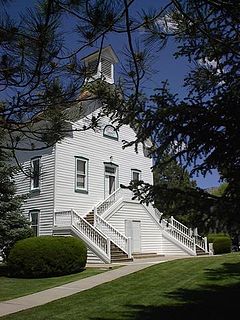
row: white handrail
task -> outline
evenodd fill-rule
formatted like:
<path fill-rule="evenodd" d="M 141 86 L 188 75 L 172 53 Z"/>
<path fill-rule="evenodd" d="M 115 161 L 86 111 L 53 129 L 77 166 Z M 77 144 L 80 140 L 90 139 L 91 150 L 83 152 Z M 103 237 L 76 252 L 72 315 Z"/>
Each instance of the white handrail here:
<path fill-rule="evenodd" d="M 195 253 L 196 253 L 195 243 L 195 239 L 184 233 L 176 227 L 176 224 L 172 224 L 172 223 L 164 219 L 162 219 L 161 224 L 163 228 L 163 230 L 169 234 L 175 239 L 191 250 Z"/>
<path fill-rule="evenodd" d="M 187 227 L 183 224 L 178 221 L 172 216 L 171 215 L 171 220 L 173 225 L 182 232 L 189 236 L 189 237 L 193 237 L 195 240 L 195 245 L 196 245 L 201 248 L 201 249 L 207 253 L 208 251 L 206 241 L 207 240 L 198 234 L 193 233 L 192 229 Z M 197 231 L 197 228 L 196 229 Z"/>
<path fill-rule="evenodd" d="M 199 235 L 195 235 L 194 238 L 195 236 L 196 244 L 197 246 L 207 253 L 208 253 L 207 239 L 205 236 L 204 238 Z"/>
<path fill-rule="evenodd" d="M 97 214 L 100 215 L 101 215 L 109 208 L 118 200 L 121 198 L 122 194 L 122 189 L 121 187 L 117 189 L 105 199 L 96 206 Z"/>
<path fill-rule="evenodd" d="M 109 238 L 104 235 L 96 229 L 89 223 L 83 218 L 76 213 L 72 208 L 71 210 L 55 212 L 55 226 L 57 227 L 68 226 L 72 226 L 76 228 L 78 230 L 94 245 L 97 250 L 99 250 L 105 254 L 108 257 L 109 261 L 111 256 L 110 247 L 110 243 Z"/>
<path fill-rule="evenodd" d="M 108 236 L 112 242 L 116 245 L 122 250 L 126 253 L 127 253 L 130 258 L 131 256 L 131 252 L 129 251 L 131 246 L 129 246 L 129 238 L 125 236 L 125 235 L 121 233 L 104 219 L 102 217 L 95 213 L 95 227 Z"/>
<path fill-rule="evenodd" d="M 192 229 L 187 227 L 183 224 L 181 223 L 172 216 L 171 216 L 169 220 L 161 219 L 161 224 L 164 230 L 173 236 L 173 237 L 187 246 L 196 253 L 196 246 L 200 247 L 203 251 L 208 252 L 207 247 L 207 243 L 206 238 L 204 238 L 197 234 L 194 235 Z"/>
<path fill-rule="evenodd" d="M 192 230 L 193 229 L 189 228 L 177 220 L 172 216 L 171 217 L 171 224 L 175 227 L 180 231 L 190 237 L 192 237 Z"/>

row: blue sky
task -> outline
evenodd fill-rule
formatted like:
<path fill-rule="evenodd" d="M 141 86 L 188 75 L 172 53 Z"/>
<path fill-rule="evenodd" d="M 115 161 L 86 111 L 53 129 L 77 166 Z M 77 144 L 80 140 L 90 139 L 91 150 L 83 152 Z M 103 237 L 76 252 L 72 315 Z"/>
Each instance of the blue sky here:
<path fill-rule="evenodd" d="M 174 59 L 173 54 L 176 48 L 176 44 L 172 41 L 162 50 L 155 54 L 152 63 L 155 71 L 148 80 L 144 83 L 146 92 L 151 93 L 153 89 L 160 86 L 161 82 L 168 79 L 172 92 L 179 94 L 179 97 L 183 97 L 185 92 L 183 85 L 183 81 L 185 76 L 189 71 L 191 67 L 186 59 Z M 126 39 L 122 36 L 114 34 L 107 37 L 105 44 L 111 44 L 117 55 L 119 60 L 123 59 L 123 54 L 122 54 Z M 133 16 L 142 9 L 147 10 L 159 7 L 165 4 L 168 1 L 162 0 L 157 0 L 153 1 L 145 0 L 137 0 L 132 12 Z M 206 188 L 218 185 L 219 183 L 219 177 L 216 171 L 207 175 L 204 179 L 201 175 L 195 178 L 199 187 Z M 28 0 L 14 1 L 8 6 L 9 13 L 15 15 L 36 3 L 34 0 Z M 66 41 L 66 45 L 71 47 L 77 44 L 72 32 L 71 31 L 71 19 L 66 19 L 63 23 L 63 27 L 65 31 Z M 86 49 L 81 55 L 84 56 L 97 48 Z M 139 32 L 138 35 L 140 43 L 143 39 L 144 35 Z M 116 66 L 116 73 L 120 70 Z"/>

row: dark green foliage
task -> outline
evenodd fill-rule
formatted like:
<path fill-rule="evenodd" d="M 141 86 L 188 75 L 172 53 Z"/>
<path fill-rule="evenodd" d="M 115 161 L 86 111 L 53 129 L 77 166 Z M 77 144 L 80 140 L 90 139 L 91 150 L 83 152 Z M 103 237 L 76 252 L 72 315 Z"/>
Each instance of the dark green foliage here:
<path fill-rule="evenodd" d="M 221 179 L 228 184 L 221 196 L 210 195 L 207 191 L 198 188 L 194 190 L 190 188 L 183 190 L 177 187 L 170 192 L 167 186 L 161 188 L 148 185 L 144 186 L 143 193 L 136 190 L 140 199 L 147 202 L 159 198 L 174 199 L 175 203 L 184 197 L 189 200 L 185 202 L 185 210 L 189 211 L 191 207 L 199 216 L 203 216 L 204 223 L 209 229 L 226 230 L 233 235 L 240 227 L 240 94 L 240 59 L 239 50 L 240 46 L 239 33 L 240 22 L 237 13 L 240 9 L 240 1 L 179 0 L 168 2 L 168 8 L 162 11 L 159 21 L 151 20 L 153 15 L 144 13 L 146 37 L 148 45 L 154 42 L 159 51 L 172 36 L 177 43 L 175 58 L 180 57 L 191 64 L 190 72 L 186 76 L 184 82 L 186 93 L 183 98 L 178 97 L 178 92 L 172 93 L 167 80 L 160 84 L 151 97 L 144 97 L 140 85 L 135 76 L 135 91 L 125 96 L 106 92 L 104 97 L 99 96 L 106 104 L 107 112 L 112 112 L 120 124 L 130 124 L 135 130 L 137 138 L 133 141 L 128 141 L 126 145 L 136 147 L 150 138 L 154 145 L 149 151 L 157 168 L 162 171 L 170 162 L 162 163 L 163 156 L 171 151 L 172 160 L 183 164 L 185 168 L 191 168 L 191 176 L 198 174 L 205 175 L 211 173 L 213 169 L 217 170 Z"/>
<path fill-rule="evenodd" d="M 161 164 L 155 166 L 153 171 L 154 181 L 154 186 L 156 191 L 154 202 L 159 211 L 163 213 L 165 217 L 173 215 L 180 221 L 190 227 L 196 227 L 199 223 L 196 224 L 194 220 L 195 212 L 190 207 L 188 211 L 186 204 L 189 200 L 187 193 L 190 189 L 196 190 L 196 182 L 190 178 L 188 171 L 183 169 L 180 164 L 175 161 L 171 161 L 165 166 L 161 168 Z M 170 155 L 164 157 L 162 161 L 170 160 Z M 163 190 L 167 190 L 166 191 L 163 197 Z M 176 194 L 176 189 L 178 193 L 178 197 Z M 157 192 L 158 188 L 159 192 Z"/>
<path fill-rule="evenodd" d="M 208 241 L 209 243 L 213 243 L 213 246 L 214 254 L 218 254 L 227 253 L 231 252 L 231 240 L 229 236 L 229 235 L 222 233 L 208 234 Z"/>
<path fill-rule="evenodd" d="M 0 263 L 0 276 L 7 276 L 8 274 L 8 268 L 7 264 L 4 263 Z"/>
<path fill-rule="evenodd" d="M 39 149 L 53 145 L 57 141 L 61 140 L 70 129 L 68 121 L 75 115 L 74 111 L 67 108 L 75 106 L 81 115 L 80 98 L 79 92 L 89 74 L 89 70 L 84 64 L 82 58 L 86 53 L 84 49 L 100 44 L 98 40 L 103 38 L 101 42 L 104 47 L 104 35 L 113 30 L 114 24 L 124 18 L 124 4 L 120 1 L 112 1 L 108 0 L 94 1 L 70 0 L 72 1 L 32 0 L 13 15 L 11 11 L 11 6 L 4 5 L 5 0 L 0 7 L 0 81 L 3 100 L 0 109 L 0 118 L 5 120 L 0 122 L 0 127 L 7 131 L 9 138 L 5 143 L 0 144 L 0 148 L 17 149 L 22 150 L 22 140 L 26 150 Z M 72 34 L 72 40 L 70 44 L 67 34 Z M 36 120 L 42 121 L 41 126 L 36 126 Z M 69 25 L 62 23 L 66 19 L 70 21 Z"/>
<path fill-rule="evenodd" d="M 213 169 L 218 171 L 221 179 L 227 183 L 227 187 L 221 196 L 214 196 L 199 188 L 174 188 L 170 189 L 166 185 L 158 186 L 143 185 L 142 193 L 136 195 L 142 200 L 147 202 L 164 197 L 172 210 L 171 201 L 175 204 L 181 202 L 181 210 L 190 213 L 192 221 L 202 220 L 204 228 L 220 231 L 225 230 L 232 234 L 237 233 L 240 228 L 240 134 L 240 54 L 239 21 L 240 1 L 181 0 L 167 1 L 154 1 L 155 10 L 137 10 L 134 4 L 139 1 L 82 1 L 78 0 L 64 1 L 52 1 L 48 0 L 12 19 L 6 13 L 8 9 L 2 5 L 0 44 L 0 69 L 4 100 L 0 108 L 0 115 L 4 120 L 1 127 L 9 133 L 11 143 L 8 147 L 19 148 L 18 142 L 24 139 L 30 149 L 34 148 L 33 142 L 27 143 L 29 135 L 49 145 L 62 138 L 67 130 L 66 121 L 68 117 L 63 111 L 79 97 L 79 91 L 89 71 L 82 63 L 81 55 L 89 47 L 105 45 L 108 33 L 126 35 L 122 77 L 118 85 L 105 88 L 104 81 L 90 82 L 97 86 L 91 92 L 104 103 L 103 112 L 120 125 L 131 125 L 136 133 L 136 140 L 126 142 L 126 146 L 133 146 L 137 149 L 139 144 L 150 138 L 154 146 L 149 150 L 159 171 L 163 169 L 162 157 L 172 151 L 172 162 L 176 161 L 191 169 L 190 174 L 210 174 Z M 152 59 L 160 59 L 161 48 L 167 46 L 169 38 L 177 43 L 174 56 L 189 62 L 190 66 L 184 80 L 185 92 L 179 85 L 179 92 L 170 92 L 167 80 L 160 83 L 150 97 L 145 96 L 146 80 L 150 78 Z M 33 124 L 39 116 L 44 121 L 48 120 L 48 125 L 37 129 Z M 65 50 L 67 35 L 71 33 L 77 42 Z M 77 20 L 70 22 L 71 29 L 63 30 L 62 20 L 69 17 Z M 97 121 L 94 116 L 91 127 L 96 127 Z M 0 147 L 5 148 L 7 144 L 3 143 Z M 136 38 L 140 34 L 140 42 Z"/>
<path fill-rule="evenodd" d="M 30 227 L 29 223 L 23 215 L 22 216 L 21 207 L 23 198 L 15 195 L 15 187 L 14 183 L 11 179 L 13 175 L 14 169 L 9 163 L 9 157 L 7 153 L 1 150 L 0 151 L 0 252 L 2 252 L 3 257 L 5 261 L 8 256 L 10 250 L 16 241 L 32 236 L 32 231 Z"/>
<path fill-rule="evenodd" d="M 224 233 L 209 233 L 207 236 L 208 241 L 209 243 L 213 243 L 213 241 L 217 238 L 221 237 L 225 237 L 228 236 Z"/>
<path fill-rule="evenodd" d="M 10 275 L 16 277 L 36 278 L 54 276 L 58 276 L 78 272 L 84 268 L 86 264 L 87 251 L 86 246 L 81 240 L 73 237 L 59 237 L 44 236 L 40 237 L 35 237 L 19 241 L 15 245 L 12 249 L 9 256 L 8 263 Z"/>

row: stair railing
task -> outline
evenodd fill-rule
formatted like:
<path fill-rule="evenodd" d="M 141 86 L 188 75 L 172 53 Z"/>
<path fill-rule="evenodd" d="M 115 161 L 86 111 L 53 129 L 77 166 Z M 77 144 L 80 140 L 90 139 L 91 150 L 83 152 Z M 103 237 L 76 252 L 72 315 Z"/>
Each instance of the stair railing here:
<path fill-rule="evenodd" d="M 181 223 L 172 216 L 171 216 L 169 220 L 163 219 L 160 218 L 160 223 L 163 228 L 166 232 L 170 234 L 176 239 L 181 242 L 195 252 L 196 252 L 196 246 L 197 246 L 207 253 L 208 251 L 207 243 L 207 239 L 202 237 L 196 233 L 190 228 L 186 227 L 185 225 Z M 158 212 L 159 215 L 159 213 L 158 209 L 154 209 Z"/>
<path fill-rule="evenodd" d="M 105 199 L 96 205 L 97 214 L 100 215 L 101 215 L 107 210 L 122 197 L 122 188 L 119 188 L 117 189 Z"/>
<path fill-rule="evenodd" d="M 188 236 L 188 237 L 192 237 L 193 233 L 191 228 L 186 227 L 185 225 L 181 223 L 172 216 L 170 217 L 171 223 L 177 230 L 178 230 L 182 233 Z"/>
<path fill-rule="evenodd" d="M 206 253 L 208 253 L 208 250 L 207 237 L 204 237 L 204 238 L 197 234 L 197 235 L 194 236 L 196 241 L 196 245 L 200 248 Z"/>
<path fill-rule="evenodd" d="M 90 224 L 83 218 L 76 213 L 72 208 L 71 210 L 55 212 L 55 219 L 54 219 L 56 228 L 57 227 L 70 226 L 72 226 L 78 230 L 84 236 L 85 240 L 88 240 L 85 242 L 89 242 L 89 239 L 92 244 L 93 244 L 96 249 L 102 251 L 107 257 L 110 262 L 111 257 L 110 246 L 110 239 L 104 235 L 95 228 Z"/>
<path fill-rule="evenodd" d="M 104 219 L 96 213 L 95 214 L 95 227 L 108 237 L 110 238 L 110 240 L 122 250 L 126 253 L 127 253 L 129 258 L 130 258 L 132 254 L 131 249 L 131 238 L 126 237 L 125 235 L 121 233 L 110 224 Z"/>
<path fill-rule="evenodd" d="M 172 224 L 170 219 L 170 221 L 163 219 L 161 221 L 161 225 L 164 231 L 171 235 L 171 236 L 179 242 L 181 243 L 192 251 L 196 254 L 196 250 L 195 239 L 196 238 L 188 236 L 186 233 L 184 233 L 176 227 L 176 224 Z"/>

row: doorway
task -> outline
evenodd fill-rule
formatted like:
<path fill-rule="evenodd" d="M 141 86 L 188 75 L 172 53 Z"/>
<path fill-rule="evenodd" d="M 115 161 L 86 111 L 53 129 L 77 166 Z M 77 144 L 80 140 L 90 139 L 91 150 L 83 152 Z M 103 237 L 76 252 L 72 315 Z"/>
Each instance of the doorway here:
<path fill-rule="evenodd" d="M 127 237 L 131 237 L 132 251 L 132 253 L 140 253 L 141 251 L 141 221 L 139 220 L 125 220 L 125 233 Z"/>
<path fill-rule="evenodd" d="M 117 166 L 112 164 L 105 164 L 104 181 L 104 187 L 105 199 L 117 189 Z"/>

